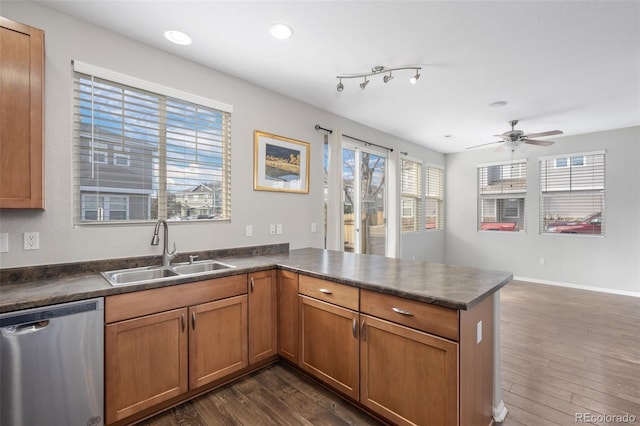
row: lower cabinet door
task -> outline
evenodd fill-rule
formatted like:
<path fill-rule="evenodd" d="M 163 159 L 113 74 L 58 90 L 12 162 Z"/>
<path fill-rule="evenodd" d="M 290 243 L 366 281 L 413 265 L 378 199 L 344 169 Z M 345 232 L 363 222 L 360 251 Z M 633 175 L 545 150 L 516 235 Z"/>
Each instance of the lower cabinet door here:
<path fill-rule="evenodd" d="M 113 423 L 187 391 L 187 340 L 186 323 L 187 309 L 183 308 L 105 325 L 105 374 L 106 398 L 105 407 L 107 424 Z"/>
<path fill-rule="evenodd" d="M 222 378 L 227 375 L 248 366 L 247 317 L 247 294 L 198 305 L 189 308 L 189 388 L 193 389 Z"/>
<path fill-rule="evenodd" d="M 398 425 L 412 425 L 449 426 L 458 424 L 458 344 L 454 342 L 389 322 L 365 315 L 361 315 L 360 373 L 361 383 L 360 402 Z"/>
<path fill-rule="evenodd" d="M 358 322 L 359 314 L 351 310 L 304 296 L 299 296 L 301 349 L 299 364 L 302 368 L 341 392 L 357 400 L 359 395 L 358 364 Z"/>
<path fill-rule="evenodd" d="M 277 355 L 277 318 L 278 314 L 277 285 L 277 279 L 275 270 L 256 272 L 249 275 L 249 286 L 248 301 L 249 311 L 248 315 L 249 349 L 249 365 Z"/>

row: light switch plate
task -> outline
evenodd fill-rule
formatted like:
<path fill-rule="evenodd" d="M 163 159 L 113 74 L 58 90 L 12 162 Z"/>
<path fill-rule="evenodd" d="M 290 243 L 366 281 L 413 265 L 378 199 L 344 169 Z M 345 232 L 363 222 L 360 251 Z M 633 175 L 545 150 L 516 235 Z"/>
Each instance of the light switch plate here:
<path fill-rule="evenodd" d="M 248 237 L 252 237 L 253 235 L 253 230 L 252 225 L 246 225 L 245 230 L 246 236 Z"/>
<path fill-rule="evenodd" d="M 8 239 L 8 233 L 0 233 L 0 253 L 5 253 L 9 252 Z"/>
<path fill-rule="evenodd" d="M 279 235 L 283 233 L 283 225 L 281 224 L 277 224 L 276 227 L 276 233 Z"/>

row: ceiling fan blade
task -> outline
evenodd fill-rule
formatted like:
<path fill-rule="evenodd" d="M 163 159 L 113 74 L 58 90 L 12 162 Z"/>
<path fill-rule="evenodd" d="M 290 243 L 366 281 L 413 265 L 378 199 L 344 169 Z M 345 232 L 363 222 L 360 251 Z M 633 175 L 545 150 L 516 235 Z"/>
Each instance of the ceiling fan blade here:
<path fill-rule="evenodd" d="M 493 135 L 493 136 L 504 140 L 505 141 L 509 141 L 510 139 L 511 138 L 507 135 L 501 134 L 497 135 Z"/>
<path fill-rule="evenodd" d="M 505 143 L 502 141 L 495 141 L 497 142 L 492 142 L 478 145 L 465 148 L 468 149 L 466 150 L 472 149 L 484 147 L 489 145 Z"/>
<path fill-rule="evenodd" d="M 563 132 L 559 130 L 552 130 L 550 131 L 542 132 L 538 133 L 534 133 L 525 135 L 523 137 L 527 138 L 546 137 L 544 136 L 558 135 L 563 134 Z"/>
<path fill-rule="evenodd" d="M 550 146 L 554 144 L 554 142 L 552 141 L 545 141 L 539 140 L 525 139 L 524 142 L 528 144 L 530 144 L 542 146 Z"/>

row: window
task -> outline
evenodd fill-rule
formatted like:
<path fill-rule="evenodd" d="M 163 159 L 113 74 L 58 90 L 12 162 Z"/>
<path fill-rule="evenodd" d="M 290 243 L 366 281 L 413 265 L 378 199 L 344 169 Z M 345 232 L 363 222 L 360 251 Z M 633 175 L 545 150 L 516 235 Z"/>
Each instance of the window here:
<path fill-rule="evenodd" d="M 552 234 L 575 234 L 604 235 L 605 217 L 605 152 L 594 152 L 560 157 L 545 157 L 540 159 L 540 232 Z M 564 164 L 563 168 L 558 166 Z"/>
<path fill-rule="evenodd" d="M 422 218 L 422 163 L 406 159 L 401 159 L 401 229 L 403 232 L 420 231 L 420 222 Z"/>
<path fill-rule="evenodd" d="M 230 219 L 230 132 L 231 106 L 74 61 L 74 190 L 76 201 L 75 223 L 92 223 L 137 221 L 204 219 Z"/>
<path fill-rule="evenodd" d="M 566 157 L 558 157 L 554 159 L 554 168 L 564 168 L 569 167 L 569 163 L 573 167 L 585 166 L 585 156 L 581 155 L 580 156 Z"/>
<path fill-rule="evenodd" d="M 478 176 L 478 230 L 487 231 L 500 231 L 525 232 L 525 202 L 527 187 L 526 177 L 527 171 L 526 160 L 513 162 L 479 166 L 477 170 Z"/>
<path fill-rule="evenodd" d="M 426 170 L 426 183 L 425 188 L 426 208 L 425 229 L 444 229 L 444 170 L 441 168 L 427 165 Z"/>

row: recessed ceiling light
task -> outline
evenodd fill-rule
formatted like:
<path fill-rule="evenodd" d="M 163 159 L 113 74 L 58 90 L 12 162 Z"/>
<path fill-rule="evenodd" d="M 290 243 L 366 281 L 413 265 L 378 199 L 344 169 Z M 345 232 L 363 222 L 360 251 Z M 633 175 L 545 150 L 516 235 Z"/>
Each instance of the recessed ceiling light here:
<path fill-rule="evenodd" d="M 165 31 L 164 35 L 166 39 L 176 44 L 183 45 L 190 45 L 192 42 L 191 38 L 186 34 L 180 31 L 174 30 L 168 30 L 170 31 Z"/>
<path fill-rule="evenodd" d="M 269 31 L 272 36 L 278 39 L 286 39 L 290 38 L 293 33 L 292 29 L 288 25 L 281 23 L 275 23 L 270 26 Z"/>
<path fill-rule="evenodd" d="M 493 108 L 497 108 L 502 107 L 508 104 L 507 103 L 506 101 L 497 101 L 490 104 L 489 103 L 489 107 Z"/>

